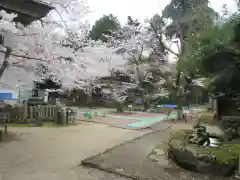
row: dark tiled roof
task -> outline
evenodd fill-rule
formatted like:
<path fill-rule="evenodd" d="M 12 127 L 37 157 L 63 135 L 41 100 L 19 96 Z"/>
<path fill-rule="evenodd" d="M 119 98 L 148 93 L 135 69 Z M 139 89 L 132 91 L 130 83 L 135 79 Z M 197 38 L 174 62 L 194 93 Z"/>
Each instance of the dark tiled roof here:
<path fill-rule="evenodd" d="M 1 0 L 0 3 L 0 10 L 4 10 L 8 12 L 9 13 L 14 13 L 18 14 L 18 17 L 16 17 L 15 21 L 20 22 L 25 25 L 27 25 L 36 20 L 38 20 L 46 16 L 53 8 L 51 5 L 45 2 L 38 0 Z"/>

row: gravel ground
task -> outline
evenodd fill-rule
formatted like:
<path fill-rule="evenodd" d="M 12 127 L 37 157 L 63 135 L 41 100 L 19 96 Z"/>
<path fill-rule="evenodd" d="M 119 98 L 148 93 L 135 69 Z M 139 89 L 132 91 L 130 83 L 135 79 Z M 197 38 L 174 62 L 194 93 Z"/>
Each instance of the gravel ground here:
<path fill-rule="evenodd" d="M 85 168 L 80 166 L 81 160 L 104 151 L 109 148 L 141 135 L 146 132 L 134 131 L 110 127 L 101 124 L 87 123 L 83 123 L 76 126 L 60 128 L 9 128 L 10 131 L 17 133 L 18 138 L 11 142 L 1 143 L 0 146 L 0 180 L 102 180 L 100 179 L 109 180 L 107 179 L 116 180 L 124 180 L 124 178 L 98 170 Z"/>

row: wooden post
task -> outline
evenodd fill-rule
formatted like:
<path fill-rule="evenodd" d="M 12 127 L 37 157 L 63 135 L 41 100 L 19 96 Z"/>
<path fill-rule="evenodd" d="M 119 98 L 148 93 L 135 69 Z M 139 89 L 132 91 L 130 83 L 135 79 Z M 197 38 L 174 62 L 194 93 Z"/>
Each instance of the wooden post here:
<path fill-rule="evenodd" d="M 66 125 L 67 123 L 67 110 L 65 109 L 63 109 L 62 116 L 63 116 L 62 121 L 62 125 Z"/>
<path fill-rule="evenodd" d="M 44 116 L 43 114 L 44 118 L 44 119 L 48 119 L 49 116 L 48 116 L 47 112 L 48 106 L 44 106 Z"/>
<path fill-rule="evenodd" d="M 4 114 L 4 124 L 5 122 L 4 127 L 4 131 L 6 135 L 8 133 L 7 128 L 7 120 L 8 122 L 7 118 L 8 119 L 7 115 L 9 114 L 5 113 Z"/>
<path fill-rule="evenodd" d="M 41 126 L 42 124 L 42 113 L 41 109 L 43 109 L 39 106 L 37 106 L 35 110 L 37 111 L 35 111 L 36 115 L 36 119 L 35 117 L 36 121 L 36 125 Z"/>
<path fill-rule="evenodd" d="M 28 123 L 28 109 L 27 102 L 24 102 L 23 107 L 23 118 L 22 116 L 24 123 Z"/>
<path fill-rule="evenodd" d="M 4 126 L 4 131 L 6 135 L 8 132 L 7 126 L 8 127 L 6 123 Z"/>
<path fill-rule="evenodd" d="M 52 114 L 52 110 L 53 106 L 48 106 L 48 116 L 51 117 L 52 120 L 54 116 Z"/>
<path fill-rule="evenodd" d="M 56 107 L 55 112 L 55 123 L 58 124 L 60 123 L 60 120 L 59 117 L 60 119 L 59 114 L 61 117 L 60 113 L 61 115 L 61 108 L 60 107 Z"/>
<path fill-rule="evenodd" d="M 50 114 L 54 122 L 55 120 L 56 122 L 56 116 L 57 106 L 53 106 L 50 110 Z"/>
<path fill-rule="evenodd" d="M 45 113 L 46 118 L 50 119 L 49 118 L 51 117 L 49 113 L 49 108 L 50 110 L 51 106 L 45 106 L 46 112 L 45 110 L 46 115 Z"/>
<path fill-rule="evenodd" d="M 27 107 L 29 108 L 29 117 L 30 121 L 33 121 L 34 117 L 34 112 L 33 114 L 34 109 L 33 108 L 35 107 L 32 106 Z"/>
<path fill-rule="evenodd" d="M 2 141 L 3 137 L 3 133 L 0 129 L 0 143 Z"/>

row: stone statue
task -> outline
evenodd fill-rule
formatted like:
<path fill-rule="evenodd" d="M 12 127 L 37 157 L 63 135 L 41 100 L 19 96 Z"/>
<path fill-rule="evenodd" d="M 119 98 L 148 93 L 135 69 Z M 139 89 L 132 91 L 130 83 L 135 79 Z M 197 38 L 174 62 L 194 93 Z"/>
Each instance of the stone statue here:
<path fill-rule="evenodd" d="M 206 143 L 207 143 L 206 145 L 209 146 L 210 144 L 209 134 L 207 133 L 206 128 L 205 126 L 199 125 L 199 123 L 196 123 L 198 124 L 194 126 L 194 129 L 196 133 L 189 141 L 189 143 L 191 143 L 199 145 L 204 145 Z"/>

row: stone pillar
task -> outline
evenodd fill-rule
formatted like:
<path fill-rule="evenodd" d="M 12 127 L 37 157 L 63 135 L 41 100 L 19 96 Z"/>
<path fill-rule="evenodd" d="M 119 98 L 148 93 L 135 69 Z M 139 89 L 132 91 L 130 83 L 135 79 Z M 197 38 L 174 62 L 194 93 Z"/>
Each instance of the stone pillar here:
<path fill-rule="evenodd" d="M 237 136 L 240 137 L 240 127 L 237 127 Z"/>
<path fill-rule="evenodd" d="M 0 143 L 3 139 L 3 133 L 0 129 Z"/>
<path fill-rule="evenodd" d="M 240 155 L 239 157 L 238 161 L 239 159 L 238 167 L 235 177 L 239 179 L 240 179 Z"/>

